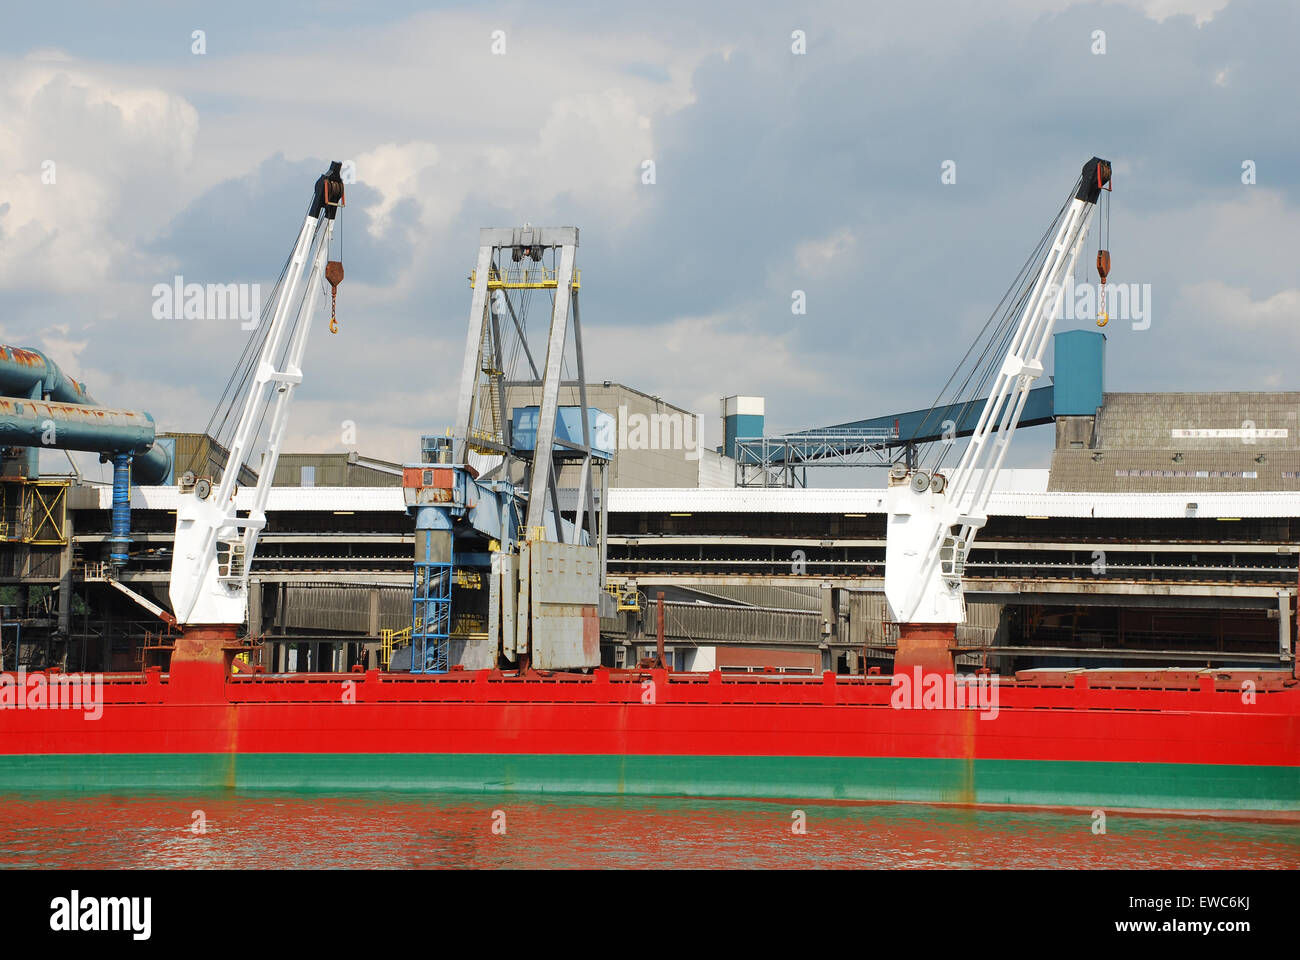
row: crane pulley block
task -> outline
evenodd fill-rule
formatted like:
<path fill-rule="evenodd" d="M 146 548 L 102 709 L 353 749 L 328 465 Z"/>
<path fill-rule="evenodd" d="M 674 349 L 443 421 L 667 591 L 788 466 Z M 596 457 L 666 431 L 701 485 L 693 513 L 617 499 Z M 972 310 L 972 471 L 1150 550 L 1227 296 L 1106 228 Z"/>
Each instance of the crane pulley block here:
<path fill-rule="evenodd" d="M 331 288 L 331 308 L 330 329 L 331 333 L 337 333 L 338 329 L 336 317 L 336 302 L 337 288 L 344 278 L 344 269 L 341 261 L 331 260 L 326 263 L 324 275 Z"/>

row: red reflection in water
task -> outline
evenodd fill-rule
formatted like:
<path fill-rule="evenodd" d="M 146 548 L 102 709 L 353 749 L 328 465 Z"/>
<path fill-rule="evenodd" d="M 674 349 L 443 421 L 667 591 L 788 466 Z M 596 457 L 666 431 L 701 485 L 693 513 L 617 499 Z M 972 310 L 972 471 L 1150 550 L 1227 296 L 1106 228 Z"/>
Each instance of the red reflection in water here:
<path fill-rule="evenodd" d="M 36 868 L 142 868 L 881 868 L 1297 868 L 1300 864 L 1300 831 L 1295 824 L 1109 815 L 1104 836 L 1092 833 L 1093 819 L 1085 813 L 1002 811 L 903 805 L 867 805 L 677 799 L 419 795 L 320 796 L 219 794 L 186 798 L 28 795 L 0 797 L 0 866 Z M 795 809 L 806 814 L 807 834 L 791 833 Z M 201 810 L 207 832 L 193 832 Z"/>

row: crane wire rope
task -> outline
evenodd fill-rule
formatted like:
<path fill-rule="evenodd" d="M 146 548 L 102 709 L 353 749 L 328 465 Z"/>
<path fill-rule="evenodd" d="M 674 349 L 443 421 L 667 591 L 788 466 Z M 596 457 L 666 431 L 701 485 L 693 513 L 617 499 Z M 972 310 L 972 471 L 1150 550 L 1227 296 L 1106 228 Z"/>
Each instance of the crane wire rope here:
<path fill-rule="evenodd" d="M 269 332 L 270 326 L 268 314 L 273 310 L 294 254 L 290 251 L 273 286 L 270 297 L 263 305 L 256 330 L 247 337 L 242 353 L 227 380 L 204 429 L 204 435 L 214 443 L 228 450 L 228 444 L 233 428 L 230 421 L 235 409 L 242 406 L 241 402 L 244 396 Z M 200 464 L 201 444 L 192 453 L 185 470 L 192 471 Z M 209 462 L 216 456 L 217 451 L 208 450 Z"/>
<path fill-rule="evenodd" d="M 912 435 L 913 441 L 928 435 L 925 427 L 939 426 L 932 420 L 943 412 L 958 430 L 976 405 L 986 400 L 985 395 L 988 385 L 995 377 L 1019 326 L 1020 320 L 1046 256 L 1046 249 L 1056 234 L 1082 182 L 1079 176 L 1069 195 L 1019 270 L 1014 281 L 1001 298 L 955 369 L 938 393 L 935 400 Z M 940 469 L 955 443 L 941 441 L 936 452 L 932 442 L 922 457 L 925 466 L 932 472 Z"/>

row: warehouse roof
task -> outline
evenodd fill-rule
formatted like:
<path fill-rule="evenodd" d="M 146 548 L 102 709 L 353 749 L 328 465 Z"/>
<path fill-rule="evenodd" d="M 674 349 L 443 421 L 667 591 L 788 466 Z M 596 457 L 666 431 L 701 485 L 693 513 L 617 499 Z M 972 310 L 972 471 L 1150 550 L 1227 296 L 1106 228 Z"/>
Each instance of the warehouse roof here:
<path fill-rule="evenodd" d="M 1001 516 L 1131 518 L 1300 517 L 1300 492 L 1173 493 L 1095 493 L 1004 491 L 992 493 L 988 513 Z M 879 488 L 857 489 L 694 489 L 690 488 L 658 489 L 624 488 L 609 490 L 610 512 L 763 513 L 884 514 L 886 490 Z M 283 487 L 270 490 L 268 511 L 405 511 L 403 492 L 400 487 Z M 132 509 L 175 510 L 181 496 L 175 487 L 133 487 Z M 113 490 L 106 486 L 97 489 L 99 509 L 110 509 Z M 250 489 L 239 493 L 237 501 L 252 495 Z"/>

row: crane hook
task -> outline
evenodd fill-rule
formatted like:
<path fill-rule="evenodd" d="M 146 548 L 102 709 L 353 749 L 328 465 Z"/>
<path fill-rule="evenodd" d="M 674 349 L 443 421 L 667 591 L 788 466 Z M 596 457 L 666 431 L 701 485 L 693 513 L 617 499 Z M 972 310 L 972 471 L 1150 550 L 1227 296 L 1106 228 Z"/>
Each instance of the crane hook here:
<path fill-rule="evenodd" d="M 1100 278 L 1099 309 L 1099 314 L 1096 326 L 1105 327 L 1109 320 L 1109 316 L 1106 310 L 1106 286 L 1107 278 L 1111 268 L 1111 258 L 1108 250 L 1103 249 L 1098 251 L 1096 260 L 1098 273 Z"/>

